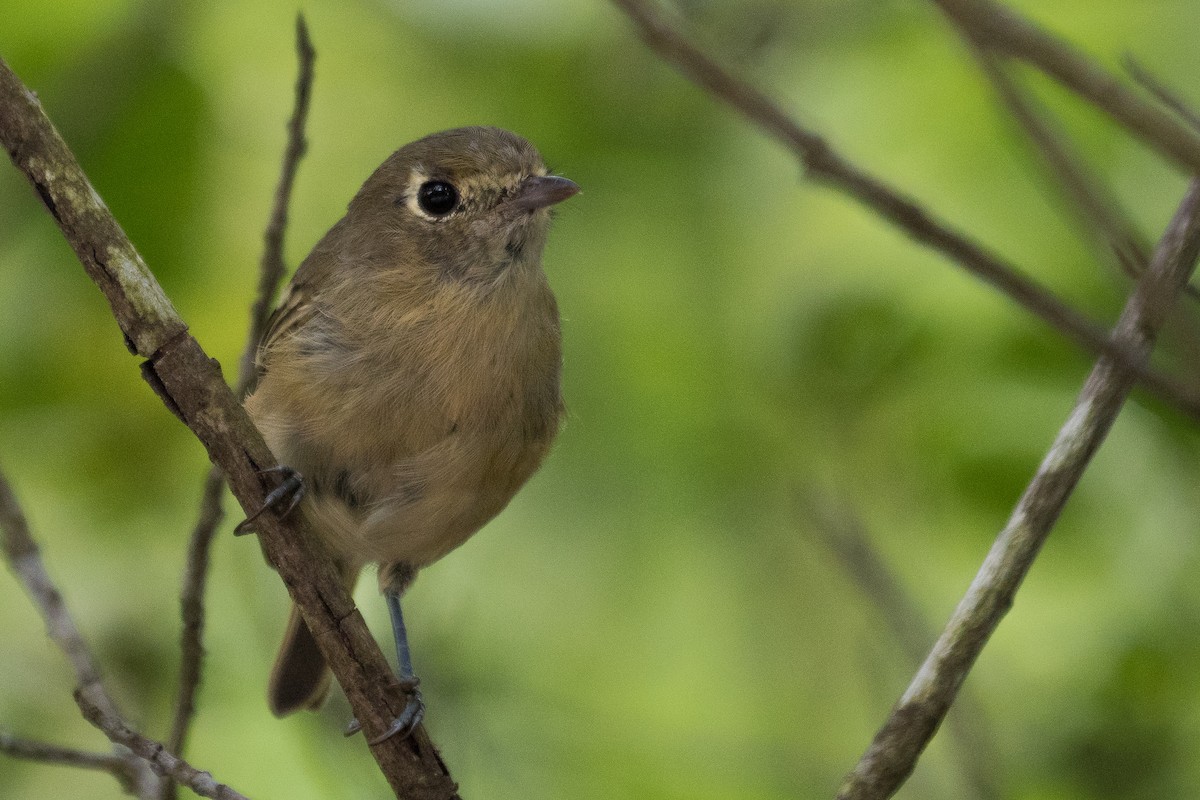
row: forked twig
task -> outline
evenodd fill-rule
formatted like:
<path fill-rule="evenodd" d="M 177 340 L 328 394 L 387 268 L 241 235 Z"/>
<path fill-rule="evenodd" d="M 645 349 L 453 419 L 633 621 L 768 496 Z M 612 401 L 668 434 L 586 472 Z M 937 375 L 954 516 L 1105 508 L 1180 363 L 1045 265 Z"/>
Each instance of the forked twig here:
<path fill-rule="evenodd" d="M 220 800 L 249 800 L 245 796 L 226 785 L 218 782 L 207 772 L 197 769 L 165 748 L 162 744 L 149 739 L 133 730 L 119 717 L 108 713 L 95 704 L 81 691 L 76 691 L 75 698 L 84 717 L 107 736 L 112 742 L 130 750 L 146 763 L 158 774 L 171 779 L 168 783 L 173 782 L 186 786 L 200 796 Z"/>
<path fill-rule="evenodd" d="M 30 533 L 25 516 L 5 476 L 0 472 L 0 532 L 3 536 L 3 552 L 46 622 L 48 634 L 68 658 L 76 674 L 75 697 L 86 719 L 106 734 L 118 748 L 118 753 L 110 756 L 90 753 L 3 736 L 0 750 L 22 757 L 107 771 L 117 777 L 125 788 L 143 799 L 156 796 L 161 785 L 172 781 L 160 781 L 157 776 L 164 775 L 187 785 L 199 794 L 221 800 L 244 800 L 242 795 L 183 762 L 162 745 L 146 739 L 128 726 L 102 684 L 98 667 L 58 589 L 44 569 L 39 550 Z"/>
<path fill-rule="evenodd" d="M 48 637 L 67 658 L 75 674 L 78 694 L 84 695 L 109 718 L 121 719 L 120 712 L 102 682 L 99 667 L 64 601 L 63 595 L 46 570 L 40 551 L 30 532 L 27 519 L 5 475 L 0 471 L 0 549 L 45 623 Z M 153 797 L 160 782 L 145 764 L 119 752 L 113 757 L 125 763 L 122 770 L 108 770 L 142 798 Z"/>

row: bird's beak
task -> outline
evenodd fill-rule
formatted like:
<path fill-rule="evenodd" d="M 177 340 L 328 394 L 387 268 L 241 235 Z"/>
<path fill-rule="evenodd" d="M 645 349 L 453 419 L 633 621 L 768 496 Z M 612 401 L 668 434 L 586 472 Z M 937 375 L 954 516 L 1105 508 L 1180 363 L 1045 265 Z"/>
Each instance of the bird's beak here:
<path fill-rule="evenodd" d="M 567 199 L 579 192 L 581 187 L 569 179 L 557 176 L 532 176 L 523 181 L 511 202 L 513 206 L 521 210 L 530 212 L 551 206 Z"/>

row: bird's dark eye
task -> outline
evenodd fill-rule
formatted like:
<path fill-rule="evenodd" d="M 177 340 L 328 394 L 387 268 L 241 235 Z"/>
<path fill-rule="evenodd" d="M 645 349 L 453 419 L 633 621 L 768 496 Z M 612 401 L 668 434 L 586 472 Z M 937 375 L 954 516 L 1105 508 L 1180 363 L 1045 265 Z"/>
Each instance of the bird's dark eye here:
<path fill-rule="evenodd" d="M 459 194 L 455 187 L 447 181 L 426 181 L 417 190 L 417 202 L 422 211 L 434 216 L 443 216 L 449 214 L 457 207 L 459 200 Z"/>

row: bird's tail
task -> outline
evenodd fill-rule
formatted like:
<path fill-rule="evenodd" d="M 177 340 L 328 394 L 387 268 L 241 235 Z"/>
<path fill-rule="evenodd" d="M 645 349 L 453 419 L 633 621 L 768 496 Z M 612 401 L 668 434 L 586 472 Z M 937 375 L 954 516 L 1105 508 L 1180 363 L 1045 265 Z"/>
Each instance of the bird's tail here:
<path fill-rule="evenodd" d="M 301 709 L 314 709 L 320 707 L 328 693 L 331 677 L 330 672 L 311 632 L 303 620 L 297 608 L 293 603 L 286 631 L 270 676 L 268 692 L 269 707 L 274 714 L 281 717 Z"/>

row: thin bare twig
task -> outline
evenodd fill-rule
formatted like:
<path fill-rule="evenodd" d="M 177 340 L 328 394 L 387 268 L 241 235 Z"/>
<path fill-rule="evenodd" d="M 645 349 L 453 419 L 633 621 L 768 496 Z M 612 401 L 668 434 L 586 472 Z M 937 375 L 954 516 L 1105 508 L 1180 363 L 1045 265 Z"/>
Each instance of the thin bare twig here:
<path fill-rule="evenodd" d="M 1127 55 L 1124 60 L 1124 65 L 1134 80 L 1195 130 L 1200 132 L 1200 115 L 1179 96 L 1134 59 Z M 1176 328 L 1177 335 L 1175 340 L 1182 349 L 1175 360 L 1182 365 L 1200 365 L 1200 321 L 1192 314 L 1178 313 L 1173 316 L 1172 322 Z M 1189 283 L 1186 290 L 1191 298 L 1200 300 L 1200 289 Z"/>
<path fill-rule="evenodd" d="M 923 749 L 935 733 L 977 657 L 1009 608 L 1020 586 L 1074 488 L 1114 422 L 1135 381 L 1122 366 L 1103 356 L 1092 370 L 1071 413 L 936 644 L 838 794 L 839 800 L 875 800 L 891 796 L 911 773 Z M 1148 360 L 1159 329 L 1193 270 L 1200 247 L 1200 182 L 1194 181 L 1156 249 L 1151 264 L 1120 316 L 1114 335 Z"/>
<path fill-rule="evenodd" d="M 905 586 L 875 547 L 861 519 L 851 510 L 814 495 L 801 497 L 801 512 L 811 520 L 811 528 L 874 608 L 910 660 L 917 666 L 921 664 L 936 633 Z M 1002 797 L 996 774 L 999 758 L 994 739 L 987 727 L 985 715 L 972 695 L 964 694 L 959 697 L 946 723 L 952 728 L 952 744 L 964 777 L 976 797 L 997 798 Z"/>
<path fill-rule="evenodd" d="M 1108 114 L 1131 133 L 1191 174 L 1200 174 L 1200 135 L 1155 104 L 1143 99 L 1111 74 L 1092 62 L 1067 42 L 1046 32 L 1012 10 L 992 0 L 932 0 L 948 17 L 983 48 L 1028 62 Z"/>
<path fill-rule="evenodd" d="M 205 446 L 211 460 L 222 469 L 243 508 L 258 509 L 279 480 L 266 470 L 277 463 L 215 363 L 193 337 L 140 256 L 88 180 L 71 151 L 46 116 L 35 95 L 0 58 L 0 142 L 42 200 L 92 280 L 102 290 L 131 351 L 144 359 L 141 373 L 169 410 L 181 419 Z M 419 725 L 410 737 L 379 738 L 404 709 L 408 699 L 329 559 L 317 550 L 303 515 L 291 515 L 285 520 L 263 514 L 256 524 L 259 542 L 294 600 L 370 742 L 370 751 L 395 793 L 411 800 L 443 800 L 457 796 L 455 786 L 424 728 Z"/>
<path fill-rule="evenodd" d="M 1081 156 L 1071 150 L 1066 140 L 1055 131 L 1027 93 L 1023 92 L 994 54 L 980 46 L 967 32 L 963 31 L 963 38 L 976 57 L 985 75 L 991 82 L 1005 107 L 1025 132 L 1074 207 L 1074 216 L 1090 239 L 1100 238 L 1130 277 L 1137 278 L 1143 273 L 1149 260 L 1151 246 L 1098 177 L 1089 171 Z M 1200 364 L 1200 328 L 1194 316 L 1180 308 L 1172 316 L 1172 327 L 1184 352 L 1177 362 L 1182 365 Z M 1190 122 L 1197 118 L 1188 108 L 1130 60 L 1126 63 L 1134 77 L 1159 98 L 1163 104 Z M 1183 291 L 1193 301 L 1200 300 L 1200 289 L 1189 283 Z"/>
<path fill-rule="evenodd" d="M 3 535 L 3 548 L 6 558 L 45 622 L 48 636 L 67 658 L 75 673 L 77 685 L 88 690 L 95 702 L 109 714 L 120 716 L 117 707 L 103 687 L 98 666 L 64 602 L 62 595 L 46 570 L 38 547 L 31 536 L 26 518 L 5 475 L 0 471 L 0 531 Z"/>
<path fill-rule="evenodd" d="M 862 521 L 853 511 L 822 496 L 806 492 L 800 499 L 799 509 L 819 543 L 831 552 L 844 571 L 877 611 L 906 655 L 918 664 L 924 659 L 930 642 L 936 633 L 931 627 L 914 599 L 872 543 Z"/>
<path fill-rule="evenodd" d="M 1126 56 L 1124 60 L 1125 67 L 1129 72 L 1133 79 L 1154 96 L 1165 106 L 1187 123 L 1194 130 L 1200 133 L 1200 115 L 1196 112 L 1163 82 L 1157 78 L 1131 56 Z"/>
<path fill-rule="evenodd" d="M 299 163 L 307 149 L 305 130 L 314 76 L 315 52 L 302 14 L 297 16 L 296 31 L 296 46 L 299 63 L 293 112 L 288 124 L 288 139 L 269 223 L 264 234 L 264 251 L 261 259 L 259 287 L 251 313 L 251 325 L 246 348 L 241 358 L 238 388 L 238 396 L 244 398 L 253 389 L 256 379 L 255 358 L 274 304 L 274 296 L 287 270 L 283 253 L 290 200 Z"/>
<path fill-rule="evenodd" d="M 315 54 L 304 19 L 301 13 L 296 21 L 296 46 L 299 63 L 293 112 L 288 124 L 288 141 L 266 233 L 257 294 L 250 313 L 249 335 L 241 360 L 236 395 L 243 400 L 253 388 L 256 374 L 255 357 L 273 306 L 273 298 L 286 272 L 283 249 L 289 206 L 298 165 L 306 150 L 305 130 L 314 76 Z M 182 756 L 195 707 L 195 696 L 200 683 L 203 654 L 202 642 L 205 614 L 203 601 L 210 561 L 211 544 L 224 515 L 222 506 L 225 484 L 223 473 L 214 465 L 205 476 L 199 517 L 190 539 L 181 599 L 182 628 L 180 677 L 168 749 Z M 174 784 L 165 782 L 162 800 L 173 800 L 176 794 Z"/>
<path fill-rule="evenodd" d="M 195 699 L 199 687 L 204 656 L 203 639 L 205 612 L 203 602 L 210 562 L 211 545 L 218 527 L 224 517 L 223 498 L 226 484 L 219 468 L 213 466 L 208 470 L 203 486 L 199 517 L 189 540 L 180 601 L 182 626 L 180 636 L 180 673 L 171 727 L 166 746 L 169 751 L 182 755 L 195 711 Z M 162 791 L 162 800 L 172 800 L 176 796 L 175 783 L 165 780 Z"/>
<path fill-rule="evenodd" d="M 1135 278 L 1142 274 L 1149 260 L 1150 246 L 1120 207 L 1116 199 L 1096 176 L 1088 170 L 1082 159 L 1054 129 L 1034 105 L 1032 98 L 1025 95 L 992 53 L 980 47 L 969 37 L 965 37 L 984 73 L 992 85 L 1004 106 L 1025 133 L 1074 207 L 1076 218 L 1091 238 L 1098 235 L 1129 276 Z"/>
<path fill-rule="evenodd" d="M 1193 389 L 1149 366 L 1124 343 L 1110 337 L 1104 329 L 995 254 L 938 221 L 920 205 L 844 159 L 826 140 L 795 122 L 761 91 L 728 71 L 663 20 L 642 0 L 612 0 L 636 24 L 639 34 L 651 49 L 676 67 L 701 88 L 733 107 L 764 131 L 784 143 L 805 166 L 810 176 L 837 188 L 895 225 L 915 240 L 942 253 L 975 276 L 996 287 L 1014 301 L 1089 351 L 1110 357 L 1137 376 L 1143 386 L 1189 416 L 1200 421 L 1200 398 Z"/>
<path fill-rule="evenodd" d="M 187 787 L 199 795 L 217 800 L 249 800 L 245 796 L 226 785 L 215 781 L 211 774 L 197 769 L 168 751 L 161 743 L 151 740 L 131 729 L 120 717 L 107 713 L 78 690 L 74 696 L 84 717 L 107 736 L 113 743 L 126 748 L 143 760 L 158 774 Z"/>
<path fill-rule="evenodd" d="M 130 792 L 136 791 L 137 773 L 134 763 L 144 763 L 138 758 L 131 759 L 111 753 L 98 753 L 79 750 L 13 736 L 0 731 L 0 751 L 12 757 L 48 764 L 54 764 L 106 772 L 112 775 Z"/>
<path fill-rule="evenodd" d="M 1073 205 L 1080 225 L 1089 234 L 1098 234 L 1128 276 L 1136 279 L 1145 269 L 1150 257 L 1150 245 L 1121 207 L 1118 201 L 1096 175 L 1089 171 L 1081 156 L 1071 150 L 1064 138 L 1055 131 L 1027 93 L 1023 92 L 993 52 L 984 47 L 966 30 L 959 26 L 959 30 L 1005 107 L 1033 144 Z M 1187 107 L 1167 91 L 1135 62 L 1128 57 L 1126 65 L 1134 79 L 1157 96 L 1162 103 L 1200 131 L 1200 122 Z M 1200 300 L 1200 289 L 1190 284 L 1185 287 L 1185 293 L 1193 300 Z M 1188 336 L 1184 341 L 1189 348 L 1195 348 L 1194 338 Z"/>

